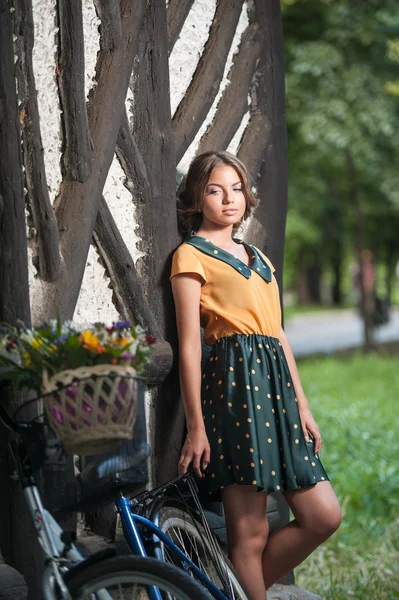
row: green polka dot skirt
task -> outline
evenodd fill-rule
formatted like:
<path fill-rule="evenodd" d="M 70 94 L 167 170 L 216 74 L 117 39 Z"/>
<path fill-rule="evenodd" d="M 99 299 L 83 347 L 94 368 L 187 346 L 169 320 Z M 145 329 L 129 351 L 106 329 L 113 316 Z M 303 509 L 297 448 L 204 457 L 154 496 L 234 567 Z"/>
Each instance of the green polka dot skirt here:
<path fill-rule="evenodd" d="M 211 461 L 207 469 L 205 482 L 209 495 L 233 483 L 256 486 L 259 491 L 272 492 L 295 490 L 329 479 L 318 456 L 314 453 L 312 441 L 306 443 L 302 430 L 295 392 L 282 346 L 277 338 L 254 334 L 249 335 L 236 334 L 219 340 L 214 346 L 202 372 L 202 407 L 206 429 L 211 449 Z"/>

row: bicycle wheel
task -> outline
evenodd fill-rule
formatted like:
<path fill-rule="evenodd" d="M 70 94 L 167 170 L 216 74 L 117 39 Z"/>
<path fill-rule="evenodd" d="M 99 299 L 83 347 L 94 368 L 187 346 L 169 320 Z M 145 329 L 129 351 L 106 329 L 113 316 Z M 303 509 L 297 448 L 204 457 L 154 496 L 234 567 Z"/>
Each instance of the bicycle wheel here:
<path fill-rule="evenodd" d="M 220 547 L 219 543 L 209 527 L 205 528 L 202 523 L 185 510 L 172 506 L 164 506 L 159 510 L 159 520 L 158 525 L 162 531 L 168 535 L 171 539 L 216 586 L 220 590 L 224 593 L 229 600 L 250 600 L 250 596 L 236 571 Z M 162 559 L 174 565 L 180 565 L 179 559 L 165 544 L 161 544 Z M 196 578 L 195 574 L 191 572 L 192 577 Z"/>
<path fill-rule="evenodd" d="M 147 592 L 148 587 L 153 586 L 159 589 L 163 598 L 178 600 L 209 600 L 209 595 L 194 581 L 179 569 L 155 559 L 139 557 L 122 556 L 108 559 L 89 565 L 85 569 L 83 564 L 76 567 L 76 572 L 71 571 L 64 577 L 72 600 L 148 600 L 149 596 Z"/>

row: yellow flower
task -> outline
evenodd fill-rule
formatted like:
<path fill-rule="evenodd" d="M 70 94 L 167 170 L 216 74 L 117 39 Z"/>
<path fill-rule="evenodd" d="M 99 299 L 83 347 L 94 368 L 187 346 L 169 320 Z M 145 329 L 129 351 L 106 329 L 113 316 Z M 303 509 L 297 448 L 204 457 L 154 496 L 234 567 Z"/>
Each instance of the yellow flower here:
<path fill-rule="evenodd" d="M 36 350 L 40 350 L 40 349 L 43 345 L 43 341 L 39 338 L 34 338 L 31 343 L 32 347 Z"/>
<path fill-rule="evenodd" d="M 102 353 L 105 351 L 105 348 L 100 344 L 97 336 L 93 334 L 93 332 L 89 330 L 85 330 L 79 337 L 79 341 L 83 347 L 93 352 Z"/>
<path fill-rule="evenodd" d="M 24 364 L 24 366 L 28 366 L 27 367 L 31 365 L 31 358 L 29 353 L 27 352 L 23 352 L 22 355 L 23 360 Z"/>

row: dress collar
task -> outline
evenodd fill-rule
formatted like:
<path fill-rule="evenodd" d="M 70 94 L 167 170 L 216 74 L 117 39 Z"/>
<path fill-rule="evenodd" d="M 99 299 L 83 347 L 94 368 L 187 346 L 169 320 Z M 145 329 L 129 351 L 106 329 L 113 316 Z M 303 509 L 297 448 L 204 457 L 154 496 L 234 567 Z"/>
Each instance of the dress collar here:
<path fill-rule="evenodd" d="M 205 254 L 226 263 L 231 266 L 247 279 L 251 278 L 253 270 L 268 283 L 272 281 L 272 273 L 270 267 L 254 246 L 248 244 L 237 238 L 233 238 L 236 243 L 243 244 L 247 251 L 252 261 L 249 267 L 242 261 L 231 254 L 215 245 L 209 240 L 197 235 L 193 235 L 187 237 L 184 241 L 188 244 L 192 245 Z"/>

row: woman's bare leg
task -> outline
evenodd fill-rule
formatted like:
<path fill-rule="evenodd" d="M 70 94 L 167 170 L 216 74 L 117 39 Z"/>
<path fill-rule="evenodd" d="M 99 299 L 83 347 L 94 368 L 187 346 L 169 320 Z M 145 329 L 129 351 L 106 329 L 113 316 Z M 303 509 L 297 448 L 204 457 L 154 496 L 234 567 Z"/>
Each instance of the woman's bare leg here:
<path fill-rule="evenodd" d="M 294 520 L 273 535 L 269 540 L 263 554 L 263 573 L 266 590 L 283 575 L 304 561 L 318 546 L 332 535 L 338 528 L 341 522 L 341 512 L 338 501 L 329 482 L 318 482 L 315 486 L 295 491 L 290 491 L 283 493 L 294 516 Z"/>
<path fill-rule="evenodd" d="M 264 582 L 262 566 L 262 557 L 268 537 L 268 524 L 266 514 L 267 494 L 258 492 L 253 486 L 241 486 L 234 484 L 222 489 L 222 498 L 225 512 L 229 557 L 254 600 L 266 600 L 266 590 Z"/>

